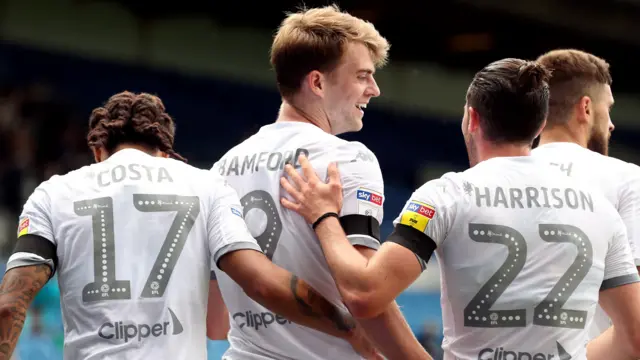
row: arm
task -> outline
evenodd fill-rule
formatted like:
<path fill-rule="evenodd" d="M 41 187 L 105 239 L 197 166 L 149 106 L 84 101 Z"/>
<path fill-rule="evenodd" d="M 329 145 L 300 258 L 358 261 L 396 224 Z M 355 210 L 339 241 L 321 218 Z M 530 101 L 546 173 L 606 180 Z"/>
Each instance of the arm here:
<path fill-rule="evenodd" d="M 629 173 L 625 175 L 625 183 L 620 189 L 618 211 L 624 223 L 635 264 L 640 273 L 640 167 L 628 163 Z"/>
<path fill-rule="evenodd" d="M 625 226 L 618 216 L 618 230 L 611 243 L 605 261 L 605 272 L 599 299 L 599 303 L 611 319 L 613 326 L 588 344 L 587 355 L 589 359 L 636 359 L 640 358 L 640 302 L 640 277 L 637 272 L 626 235 Z"/>
<path fill-rule="evenodd" d="M 409 360 L 414 359 L 427 359 L 432 360 L 430 356 L 416 338 L 395 301 L 388 306 L 386 310 L 379 315 L 369 319 L 358 319 L 358 323 L 364 330 L 368 338 L 372 340 L 378 350 L 390 360 L 399 359 Z M 362 257 L 369 259 L 374 256 L 375 251 L 368 248 L 357 247 Z"/>
<path fill-rule="evenodd" d="M 260 252 L 247 250 L 239 250 L 224 255 L 219 262 L 220 268 L 242 287 L 248 296 L 270 310 L 281 315 L 294 322 L 340 338 L 349 339 L 356 324 L 307 284 L 296 276 L 275 265 Z"/>
<path fill-rule="evenodd" d="M 18 267 L 8 270 L 0 287 L 0 360 L 9 360 L 15 348 L 18 339 L 22 330 L 28 309 L 36 295 L 50 278 L 52 270 L 49 265 L 43 264 L 30 266 Z"/>
<path fill-rule="evenodd" d="M 402 216 L 400 222 L 393 233 L 370 260 L 364 259 L 349 244 L 338 220 L 332 217 L 324 218 L 315 228 L 328 263 L 342 296 L 353 315 L 360 318 L 374 317 L 384 311 L 391 302 L 418 277 L 425 267 L 428 260 L 436 247 L 436 243 L 424 232 L 430 219 L 435 215 L 435 209 L 420 205 L 418 209 L 406 210 L 414 215 Z M 315 223 L 325 213 L 334 212 L 342 206 L 340 179 L 336 166 L 331 164 L 328 170 L 329 180 L 327 184 L 320 181 L 305 158 L 301 156 L 299 160 L 304 172 L 306 181 L 290 166 L 285 167 L 287 174 L 296 185 L 298 190 L 285 178 L 281 179 L 281 184 L 297 203 L 282 198 L 282 205 L 303 215 L 308 222 Z M 417 211 L 433 211 L 426 215 Z M 409 201 L 408 206 L 415 204 Z"/>
<path fill-rule="evenodd" d="M 226 340 L 228 331 L 230 330 L 229 316 L 227 308 L 223 300 L 222 295 L 218 286 L 218 282 L 214 277 L 210 282 L 209 291 L 207 313 L 207 337 L 211 340 Z M 212 276 L 215 274 L 212 270 Z"/>

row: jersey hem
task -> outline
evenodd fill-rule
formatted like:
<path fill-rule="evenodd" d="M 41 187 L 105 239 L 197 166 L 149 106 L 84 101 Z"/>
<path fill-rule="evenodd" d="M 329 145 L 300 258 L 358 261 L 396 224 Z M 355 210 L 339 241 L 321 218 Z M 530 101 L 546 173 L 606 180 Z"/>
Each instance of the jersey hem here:
<path fill-rule="evenodd" d="M 225 245 L 215 252 L 214 256 L 214 260 L 219 269 L 218 265 L 220 258 L 228 253 L 239 250 L 254 250 L 263 253 L 261 249 L 258 244 L 253 242 L 247 241 L 243 241 L 239 242 L 236 242 Z"/>
<path fill-rule="evenodd" d="M 640 282 L 640 276 L 637 272 L 632 274 L 623 275 L 604 280 L 600 288 L 600 291 L 633 283 Z"/>

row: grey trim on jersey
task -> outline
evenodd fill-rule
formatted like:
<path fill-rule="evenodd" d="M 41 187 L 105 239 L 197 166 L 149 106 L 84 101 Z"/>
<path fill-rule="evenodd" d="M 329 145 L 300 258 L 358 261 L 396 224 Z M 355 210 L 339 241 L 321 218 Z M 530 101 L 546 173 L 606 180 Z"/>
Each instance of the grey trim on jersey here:
<path fill-rule="evenodd" d="M 354 234 L 350 235 L 347 235 L 347 238 L 351 244 L 351 245 L 356 246 L 356 245 L 361 246 L 367 247 L 375 250 L 379 249 L 380 245 L 379 241 L 373 237 L 368 235 L 360 234 Z"/>
<path fill-rule="evenodd" d="M 215 263 L 219 268 L 218 263 L 221 257 L 228 253 L 239 250 L 244 250 L 246 249 L 251 250 L 255 250 L 264 253 L 260 247 L 256 242 L 246 241 L 241 241 L 239 242 L 234 242 L 226 245 L 222 247 L 214 254 L 214 259 Z"/>
<path fill-rule="evenodd" d="M 604 280 L 600 288 L 600 291 L 620 286 L 637 282 L 640 282 L 640 276 L 636 271 L 636 273 L 624 275 Z"/>
<path fill-rule="evenodd" d="M 51 277 L 55 272 L 55 265 L 53 259 L 45 259 L 38 255 L 30 253 L 22 252 L 19 252 L 12 254 L 8 261 L 6 268 L 5 273 L 10 270 L 15 268 L 28 266 L 39 265 L 43 264 L 48 265 L 51 269 Z"/>
<path fill-rule="evenodd" d="M 427 261 L 423 260 L 419 255 L 414 253 L 420 264 L 422 272 L 423 271 L 425 271 L 427 267 Z"/>
<path fill-rule="evenodd" d="M 210 273 L 210 280 L 217 280 L 217 276 L 215 272 L 215 271 L 212 270 Z"/>

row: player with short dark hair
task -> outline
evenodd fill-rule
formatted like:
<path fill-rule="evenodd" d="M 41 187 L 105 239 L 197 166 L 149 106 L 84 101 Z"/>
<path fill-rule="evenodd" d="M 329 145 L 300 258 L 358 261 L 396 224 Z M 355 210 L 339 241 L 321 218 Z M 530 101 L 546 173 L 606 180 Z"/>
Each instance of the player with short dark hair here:
<path fill-rule="evenodd" d="M 0 359 L 10 358 L 22 328 L 28 307 L 34 297 L 57 270 L 60 287 L 65 337 L 64 355 L 66 359 L 139 359 L 143 358 L 206 359 L 206 310 L 211 262 L 215 264 L 242 287 L 246 294 L 271 310 L 286 317 L 279 317 L 279 321 L 293 321 L 345 339 L 368 356 L 375 353 L 355 329 L 351 320 L 297 277 L 270 262 L 250 234 L 242 217 L 242 207 L 235 191 L 217 174 L 196 168 L 169 157 L 183 159 L 173 149 L 175 126 L 160 99 L 152 95 L 125 92 L 112 96 L 105 105 L 91 112 L 88 142 L 97 163 L 44 181 L 28 199 L 21 214 L 16 248 L 9 260 L 0 292 Z"/>
<path fill-rule="evenodd" d="M 472 168 L 460 173 L 449 173 L 427 183 L 415 191 L 395 221 L 395 229 L 370 260 L 360 259 L 350 246 L 335 214 L 340 208 L 342 195 L 337 166 L 330 166 L 327 185 L 316 176 L 305 157 L 300 157 L 305 179 L 289 164 L 281 184 L 293 199 L 281 198 L 283 206 L 301 213 L 315 230 L 341 294 L 353 306 L 349 309 L 357 317 L 373 317 L 417 278 L 434 251 L 441 269 L 445 359 L 586 359 L 587 328 L 591 323 L 598 300 L 611 316 L 616 330 L 589 345 L 589 359 L 623 359 L 640 357 L 640 277 L 636 271 L 622 220 L 610 203 L 597 191 L 557 172 L 551 172 L 547 163 L 529 155 L 533 139 L 541 132 L 547 112 L 549 71 L 540 64 L 516 59 L 506 59 L 492 63 L 476 74 L 467 93 L 462 128 Z"/>

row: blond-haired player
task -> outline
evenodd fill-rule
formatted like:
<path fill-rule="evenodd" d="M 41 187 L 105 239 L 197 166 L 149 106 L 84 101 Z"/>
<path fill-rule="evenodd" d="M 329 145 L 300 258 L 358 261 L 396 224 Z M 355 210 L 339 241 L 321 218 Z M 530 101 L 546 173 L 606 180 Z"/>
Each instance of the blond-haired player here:
<path fill-rule="evenodd" d="M 278 200 L 281 192 L 279 181 L 286 163 L 295 163 L 298 155 L 305 154 L 315 161 L 317 174 L 324 178 L 329 162 L 342 163 L 345 202 L 340 212 L 340 219 L 347 232 L 350 243 L 362 259 L 371 257 L 379 246 L 379 227 L 383 217 L 383 180 L 377 158 L 365 145 L 340 139 L 336 135 L 360 130 L 365 109 L 370 100 L 381 95 L 373 74 L 386 62 L 389 44 L 370 23 L 341 11 L 336 7 L 330 6 L 290 13 L 282 23 L 274 39 L 271 51 L 271 63 L 275 71 L 279 90 L 282 96 L 282 105 L 276 122 L 262 127 L 257 133 L 225 154 L 213 167 L 240 194 L 246 222 L 265 254 L 275 263 L 305 280 L 336 305 L 344 306 L 313 231 L 299 216 L 282 208 Z M 288 322 L 280 321 L 252 299 L 217 267 L 214 271 L 223 298 L 230 312 L 231 328 L 227 337 L 231 345 L 225 359 L 358 359 L 359 355 L 344 341 Z M 378 317 L 364 321 L 363 327 L 379 348 L 388 358 L 403 359 L 430 358 L 411 332 L 396 305 L 392 303 Z M 218 328 L 224 329 L 229 317 L 225 312 L 210 313 L 210 334 Z M 213 285 L 210 301 L 216 302 L 217 290 Z"/>

